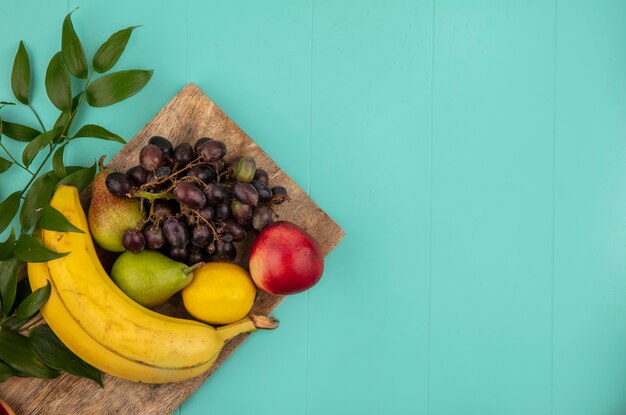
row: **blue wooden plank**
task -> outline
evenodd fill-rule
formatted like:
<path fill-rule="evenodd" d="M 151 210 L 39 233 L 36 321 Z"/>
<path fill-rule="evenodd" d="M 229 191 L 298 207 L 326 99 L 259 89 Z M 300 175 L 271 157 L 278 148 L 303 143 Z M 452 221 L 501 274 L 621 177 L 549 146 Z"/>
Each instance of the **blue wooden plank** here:
<path fill-rule="evenodd" d="M 558 2 L 557 37 L 556 187 L 555 260 L 555 390 L 555 415 L 626 414 L 626 324 L 626 283 L 624 263 L 626 242 L 626 194 L 623 183 L 626 176 L 626 50 L 623 43 L 626 38 L 626 4 L 622 1 L 602 1 L 590 3 L 583 1 Z"/>
<path fill-rule="evenodd" d="M 17 102 L 12 93 L 10 79 L 13 61 L 20 40 L 23 40 L 31 61 L 31 102 L 49 126 L 55 121 L 57 110 L 49 101 L 43 87 L 45 73 L 49 60 L 60 47 L 60 32 L 62 20 L 66 13 L 66 2 L 47 2 L 43 4 L 35 0 L 18 1 L 14 0 L 0 1 L 0 16 L 8 16 L 0 26 L 0 101 L 10 101 Z M 21 188 L 31 177 L 28 173 L 15 166 L 0 178 L 0 200 L 4 200 L 8 195 Z M 3 120 L 22 123 L 35 128 L 39 128 L 35 117 L 25 105 L 5 106 L 0 113 Z M 3 137 L 2 143 L 16 159 L 21 160 L 21 155 L 25 145 Z M 0 235 L 0 240 L 5 241 L 10 228 Z M 34 161 L 35 165 L 41 162 L 43 156 L 38 156 Z M 16 218 L 12 225 L 18 229 L 20 221 Z M 38 8 L 41 13 L 32 13 L 33 8 Z M 7 158 L 4 153 L 0 148 L 0 156 Z"/>
<path fill-rule="evenodd" d="M 430 414 L 550 414 L 551 369 L 552 194 L 554 7 L 551 2 L 539 1 L 516 2 L 435 0 L 433 194 L 431 385 Z"/>
<path fill-rule="evenodd" d="M 68 0 L 69 10 L 80 7 L 72 16 L 76 30 L 84 41 L 84 46 L 89 60 L 98 48 L 114 32 L 130 26 L 144 25 L 134 31 L 125 52 L 111 71 L 134 69 L 155 69 L 154 74 L 148 85 L 137 95 L 110 107 L 98 108 L 89 108 L 76 118 L 75 127 L 89 123 L 97 123 L 129 140 L 181 89 L 186 85 L 185 75 L 187 70 L 186 52 L 187 26 L 187 11 L 184 2 L 173 2 L 166 0 L 141 0 L 129 2 L 120 1 L 104 2 L 93 0 Z M 99 154 L 113 155 L 121 148 L 120 144 L 113 142 L 100 142 L 96 143 L 92 140 L 78 140 L 68 148 L 67 155 L 69 162 L 86 165 L 93 162 Z"/>
<path fill-rule="evenodd" d="M 369 1 L 364 4 L 315 0 L 313 13 L 312 132 L 312 164 L 311 195 L 347 232 L 346 238 L 328 258 L 326 278 L 310 293 L 310 333 L 307 414 L 393 414 L 426 413 L 427 383 L 430 185 L 432 2 L 398 1 Z"/>

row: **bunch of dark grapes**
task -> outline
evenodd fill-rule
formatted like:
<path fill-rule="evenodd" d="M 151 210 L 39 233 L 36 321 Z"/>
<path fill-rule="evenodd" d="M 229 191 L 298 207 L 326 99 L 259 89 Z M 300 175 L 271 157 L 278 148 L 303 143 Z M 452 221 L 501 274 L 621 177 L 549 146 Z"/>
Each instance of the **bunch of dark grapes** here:
<path fill-rule="evenodd" d="M 239 157 L 226 161 L 227 148 L 224 142 L 205 137 L 199 139 L 192 148 L 191 144 L 183 143 L 175 147 L 165 137 L 155 136 L 140 151 L 139 164 L 131 168 L 125 173 L 115 172 L 108 175 L 106 179 L 107 188 L 112 194 L 123 197 L 134 197 L 142 199 L 142 207 L 148 211 L 147 220 L 140 228 L 127 230 L 123 238 L 125 248 L 133 252 L 140 252 L 144 249 L 159 250 L 174 260 L 191 264 L 213 260 L 233 261 L 237 255 L 236 243 L 244 240 L 249 232 L 259 231 L 273 222 L 273 207 L 289 199 L 285 188 L 280 186 L 270 187 L 268 172 L 257 168 L 255 160 L 250 157 Z"/>

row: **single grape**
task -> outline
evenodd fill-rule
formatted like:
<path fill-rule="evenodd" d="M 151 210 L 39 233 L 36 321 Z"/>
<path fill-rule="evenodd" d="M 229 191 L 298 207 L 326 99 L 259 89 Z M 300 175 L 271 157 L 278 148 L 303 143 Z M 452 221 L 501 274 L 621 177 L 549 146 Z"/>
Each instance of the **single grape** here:
<path fill-rule="evenodd" d="M 273 195 L 272 202 L 272 203 L 277 205 L 283 203 L 288 197 L 287 191 L 284 187 L 280 186 L 276 186 L 271 189 Z"/>
<path fill-rule="evenodd" d="M 205 251 L 210 255 L 214 254 L 216 251 L 216 243 L 214 242 L 210 242 L 206 247 Z"/>
<path fill-rule="evenodd" d="M 204 193 L 206 200 L 209 205 L 217 205 L 223 203 L 226 199 L 228 195 L 227 191 L 222 184 L 216 183 L 209 183 L 204 189 Z"/>
<path fill-rule="evenodd" d="M 227 227 L 224 221 L 219 221 L 221 222 L 217 222 L 215 226 L 216 231 L 218 234 L 222 234 L 226 232 L 227 228 Z"/>
<path fill-rule="evenodd" d="M 191 145 L 187 143 L 178 144 L 174 150 L 173 159 L 179 166 L 183 166 L 188 164 L 192 162 L 195 157 L 193 149 Z"/>
<path fill-rule="evenodd" d="M 256 205 L 259 199 L 259 195 L 256 190 L 254 186 L 249 183 L 241 182 L 237 181 L 232 186 L 232 192 L 234 197 L 243 203 L 250 205 Z"/>
<path fill-rule="evenodd" d="M 206 205 L 206 198 L 203 192 L 195 185 L 191 183 L 187 182 L 181 182 L 174 188 L 173 194 L 175 198 L 179 203 L 188 207 L 192 209 L 200 209 Z"/>
<path fill-rule="evenodd" d="M 232 242 L 227 242 L 223 241 L 216 244 L 217 250 L 217 255 L 222 259 L 226 261 L 232 261 L 236 258 L 237 254 L 236 248 Z"/>
<path fill-rule="evenodd" d="M 198 212 L 201 217 L 208 221 L 212 220 L 214 216 L 215 212 L 214 208 L 210 206 L 206 206 L 201 209 Z"/>
<path fill-rule="evenodd" d="M 160 179 L 161 178 L 169 177 L 172 173 L 172 170 L 170 166 L 160 166 L 156 171 L 156 177 Z"/>
<path fill-rule="evenodd" d="M 214 220 L 218 221 L 222 221 L 227 219 L 231 214 L 231 210 L 229 204 L 225 203 L 221 203 L 223 204 L 217 205 L 214 209 L 215 211 L 214 216 Z"/>
<path fill-rule="evenodd" d="M 166 243 L 166 239 L 162 228 L 152 223 L 146 225 L 143 231 L 143 235 L 146 243 L 146 248 L 153 250 L 157 250 L 163 247 Z"/>
<path fill-rule="evenodd" d="M 193 247 L 190 250 L 188 259 L 187 259 L 186 263 L 190 266 L 194 265 L 201 262 L 204 262 L 204 255 L 201 250 Z"/>
<path fill-rule="evenodd" d="M 217 173 L 224 173 L 227 168 L 228 167 L 226 163 L 223 159 L 219 159 L 212 163 L 212 165 Z"/>
<path fill-rule="evenodd" d="M 221 235 L 221 240 L 225 242 L 233 242 L 233 235 L 229 233 L 225 233 Z"/>
<path fill-rule="evenodd" d="M 176 217 L 169 217 L 164 221 L 163 226 L 163 231 L 167 240 L 172 246 L 177 247 L 183 246 L 187 245 L 189 238 L 187 227 Z"/>
<path fill-rule="evenodd" d="M 260 231 L 268 225 L 273 221 L 272 215 L 272 211 L 270 206 L 264 204 L 259 206 L 255 207 L 252 215 L 252 224 L 254 228 L 258 231 Z"/>
<path fill-rule="evenodd" d="M 140 164 L 143 169 L 147 171 L 154 171 L 161 166 L 164 160 L 163 154 L 160 148 L 152 144 L 148 144 L 141 149 L 140 154 Z"/>
<path fill-rule="evenodd" d="M 168 200 L 158 200 L 154 202 L 153 214 L 155 219 L 161 221 L 167 219 L 167 218 L 176 214 L 178 210 L 175 206 L 173 202 Z"/>
<path fill-rule="evenodd" d="M 256 190 L 258 194 L 260 202 L 261 201 L 262 201 L 266 202 L 272 199 L 273 195 L 273 194 L 271 190 L 268 185 L 261 181 L 255 180 L 254 179 L 251 183 L 252 185 Z"/>
<path fill-rule="evenodd" d="M 187 262 L 187 259 L 189 255 L 189 250 L 187 246 L 171 246 L 169 252 L 169 257 L 174 260 L 180 262 Z"/>
<path fill-rule="evenodd" d="M 186 176 L 194 177 L 205 183 L 209 183 L 216 179 L 216 173 L 214 169 L 209 165 L 202 166 L 196 166 L 189 168 L 186 172 Z"/>
<path fill-rule="evenodd" d="M 130 193 L 132 187 L 131 180 L 126 174 L 117 172 L 113 172 L 108 174 L 105 180 L 106 187 L 113 195 L 122 197 Z"/>
<path fill-rule="evenodd" d="M 173 153 L 173 147 L 171 142 L 167 139 L 161 136 L 153 136 L 147 143 L 157 146 L 161 151 L 166 158 L 170 158 Z"/>
<path fill-rule="evenodd" d="M 256 172 L 256 163 L 254 159 L 250 157 L 242 157 L 239 161 L 236 168 L 235 173 L 236 179 L 241 182 L 250 182 L 253 178 Z"/>
<path fill-rule="evenodd" d="M 253 180 L 259 181 L 265 183 L 263 184 L 269 185 L 269 176 L 267 172 L 265 170 L 261 169 L 257 169 L 254 175 Z"/>
<path fill-rule="evenodd" d="M 198 247 L 202 247 L 206 246 L 209 242 L 213 240 L 213 236 L 212 232 L 209 227 L 205 224 L 199 223 L 201 224 L 191 226 L 190 230 L 191 238 L 191 243 Z"/>
<path fill-rule="evenodd" d="M 148 182 L 149 173 L 140 166 L 138 165 L 133 167 L 126 171 L 126 175 L 130 178 L 136 188 Z"/>
<path fill-rule="evenodd" d="M 246 231 L 244 227 L 235 221 L 231 219 L 227 219 L 224 223 L 227 231 L 229 233 L 233 236 L 233 241 L 237 242 L 245 240 L 246 235 Z"/>
<path fill-rule="evenodd" d="M 233 176 L 234 175 L 240 160 L 243 158 L 240 156 L 238 156 L 234 158 L 227 164 L 228 169 L 229 169 L 233 172 Z"/>
<path fill-rule="evenodd" d="M 218 160 L 223 158 L 226 153 L 227 149 L 225 144 L 221 141 L 217 140 L 211 140 L 204 143 L 198 147 L 198 156 L 205 162 L 214 162 Z"/>
<path fill-rule="evenodd" d="M 141 231 L 136 229 L 129 229 L 124 233 L 122 241 L 125 248 L 129 251 L 134 253 L 138 253 L 142 251 L 145 247 L 145 240 L 143 235 Z"/>
<path fill-rule="evenodd" d="M 204 143 L 212 140 L 212 138 L 207 137 L 203 137 L 199 139 L 198 139 L 195 144 L 194 147 L 194 151 L 197 155 L 198 153 L 198 148 Z"/>
<path fill-rule="evenodd" d="M 251 205 L 245 204 L 239 201 L 240 200 L 233 199 L 231 203 L 231 210 L 233 218 L 241 225 L 246 225 L 250 224 L 252 216 L 253 209 Z"/>

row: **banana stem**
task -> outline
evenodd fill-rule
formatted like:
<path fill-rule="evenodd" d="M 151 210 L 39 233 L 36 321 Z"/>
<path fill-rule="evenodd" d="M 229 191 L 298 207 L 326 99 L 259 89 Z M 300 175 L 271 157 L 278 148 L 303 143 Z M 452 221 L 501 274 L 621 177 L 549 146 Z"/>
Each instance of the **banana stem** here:
<path fill-rule="evenodd" d="M 275 318 L 267 316 L 257 315 L 250 315 L 249 317 L 252 321 L 255 326 L 255 328 L 260 329 L 272 330 L 277 328 L 279 324 L 279 320 Z"/>
<path fill-rule="evenodd" d="M 258 329 L 267 329 L 271 330 L 277 328 L 279 323 L 277 319 L 270 317 L 255 315 L 251 315 L 237 322 L 217 328 L 218 334 L 226 341 L 240 334 L 254 331 Z"/>

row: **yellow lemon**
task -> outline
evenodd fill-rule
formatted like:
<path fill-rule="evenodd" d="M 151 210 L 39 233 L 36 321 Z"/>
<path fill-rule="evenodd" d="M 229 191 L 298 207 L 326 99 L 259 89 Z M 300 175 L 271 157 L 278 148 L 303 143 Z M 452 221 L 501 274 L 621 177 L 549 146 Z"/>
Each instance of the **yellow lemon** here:
<path fill-rule="evenodd" d="M 249 274 L 242 268 L 235 264 L 222 262 L 211 262 L 194 271 L 193 281 L 181 291 L 185 307 L 189 313 L 197 319 L 207 323 L 219 325 L 232 323 L 245 317 L 249 312 L 254 302 L 256 294 L 256 288 Z"/>

